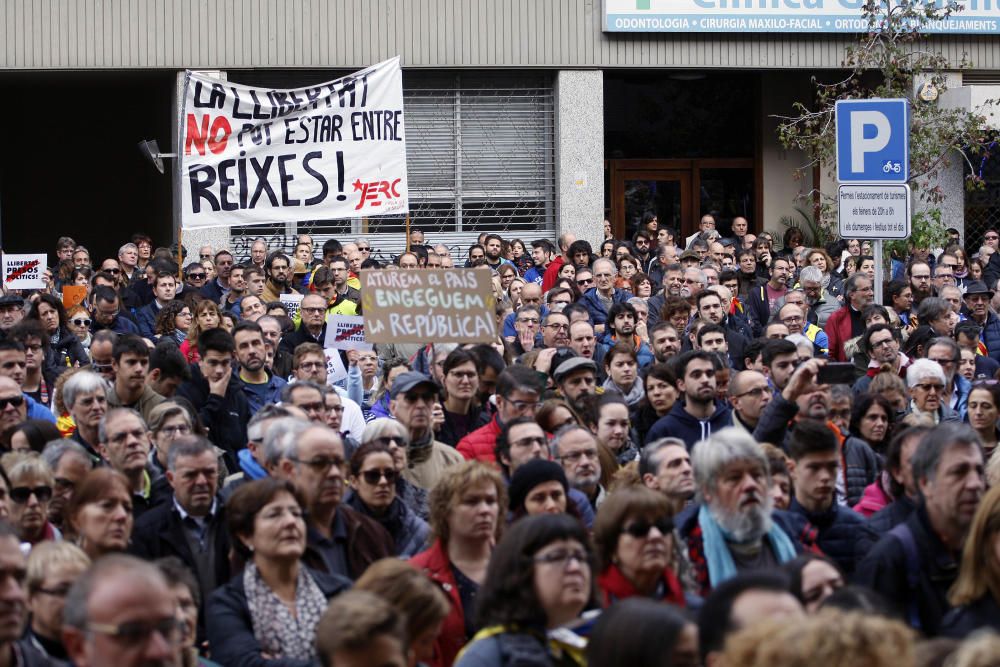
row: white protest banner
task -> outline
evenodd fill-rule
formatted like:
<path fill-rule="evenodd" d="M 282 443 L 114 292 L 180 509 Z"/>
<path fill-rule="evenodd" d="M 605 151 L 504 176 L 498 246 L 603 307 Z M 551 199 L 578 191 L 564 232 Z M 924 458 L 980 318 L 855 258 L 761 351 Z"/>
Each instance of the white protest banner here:
<path fill-rule="evenodd" d="M 3 267 L 4 289 L 44 289 L 46 285 L 42 277 L 47 268 L 47 254 L 3 254 L 2 261 Z"/>
<path fill-rule="evenodd" d="M 283 304 L 288 312 L 288 316 L 293 319 L 298 315 L 304 295 L 300 294 L 282 294 L 278 296 L 280 301 Z"/>
<path fill-rule="evenodd" d="M 331 386 L 348 376 L 348 372 L 341 357 L 341 353 L 337 350 L 329 349 L 324 349 L 327 365 L 327 384 Z"/>
<path fill-rule="evenodd" d="M 353 315 L 331 315 L 326 318 L 327 327 L 324 347 L 328 349 L 347 350 L 358 350 L 369 351 L 373 349 L 373 345 L 365 342 L 364 325 L 364 317 Z"/>
<path fill-rule="evenodd" d="M 239 85 L 190 71 L 186 72 L 181 144 L 182 228 L 190 229 L 322 219 L 357 218 L 384 215 L 405 215 L 409 209 L 401 70 L 397 57 L 336 80 L 299 89 L 276 89 Z"/>

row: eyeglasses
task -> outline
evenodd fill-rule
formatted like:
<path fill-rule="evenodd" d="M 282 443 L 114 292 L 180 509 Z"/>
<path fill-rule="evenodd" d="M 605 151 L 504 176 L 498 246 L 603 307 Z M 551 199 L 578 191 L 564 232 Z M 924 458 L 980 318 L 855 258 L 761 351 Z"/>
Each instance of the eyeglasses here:
<path fill-rule="evenodd" d="M 105 373 L 109 372 L 113 370 L 113 365 L 109 363 L 107 364 L 96 363 L 92 363 L 91 367 L 95 372 L 100 373 Z"/>
<path fill-rule="evenodd" d="M 394 445 L 400 447 L 404 447 L 406 444 L 404 438 L 397 436 L 384 436 L 371 440 L 375 443 L 384 446 Z"/>
<path fill-rule="evenodd" d="M 63 477 L 55 477 L 54 481 L 57 488 L 62 491 L 73 491 L 76 485 L 73 481 Z"/>
<path fill-rule="evenodd" d="M 189 426 L 182 424 L 180 425 L 163 427 L 158 431 L 169 436 L 186 435 L 190 434 L 191 430 Z"/>
<path fill-rule="evenodd" d="M 313 361 L 315 362 L 303 362 L 299 364 L 299 368 L 306 370 L 317 369 L 322 368 L 327 365 L 323 362 Z"/>
<path fill-rule="evenodd" d="M 563 330 L 568 331 L 569 325 L 567 324 L 556 323 L 552 324 L 542 325 L 546 328 L 557 330 Z"/>
<path fill-rule="evenodd" d="M 542 403 L 534 401 L 506 400 L 518 411 L 530 410 L 535 411 Z"/>
<path fill-rule="evenodd" d="M 877 341 L 870 341 L 869 345 L 873 349 L 885 346 L 890 346 L 896 341 L 893 337 Z"/>
<path fill-rule="evenodd" d="M 928 357 L 928 360 L 936 362 L 941 365 L 952 364 L 960 362 L 960 358 L 932 358 Z"/>
<path fill-rule="evenodd" d="M 169 643 L 174 644 L 179 641 L 182 631 L 182 626 L 174 616 L 151 623 L 139 621 L 122 623 L 118 625 L 95 623 L 88 623 L 86 627 L 88 632 L 106 635 L 126 646 L 133 647 L 141 646 L 147 643 L 154 632 L 159 634 Z"/>
<path fill-rule="evenodd" d="M 940 384 L 930 383 L 923 383 L 919 384 L 916 384 L 912 387 L 915 389 L 919 389 L 923 391 L 928 392 L 941 393 L 944 389 L 944 385 Z"/>
<path fill-rule="evenodd" d="M 203 280 L 207 277 L 207 273 L 192 273 L 187 276 L 191 280 Z"/>
<path fill-rule="evenodd" d="M 361 472 L 361 475 L 365 482 L 370 485 L 377 485 L 383 477 L 389 485 L 394 484 L 398 475 L 397 471 L 390 468 L 384 469 L 374 469 Z"/>
<path fill-rule="evenodd" d="M 621 533 L 629 535 L 637 539 L 647 538 L 652 528 L 655 526 L 662 535 L 668 535 L 673 531 L 674 527 L 673 521 L 668 517 L 663 517 L 652 522 L 645 520 L 636 520 L 623 527 Z"/>
<path fill-rule="evenodd" d="M 82 327 L 88 327 L 92 324 L 92 320 L 88 318 L 75 318 L 70 320 L 75 326 Z"/>
<path fill-rule="evenodd" d="M 108 268 L 102 270 L 113 275 L 117 275 L 121 273 L 120 269 L 116 268 Z"/>
<path fill-rule="evenodd" d="M 595 283 L 593 278 L 590 279 L 580 279 L 576 281 L 578 285 L 582 286 L 591 284 Z"/>
<path fill-rule="evenodd" d="M 571 561 L 575 561 L 582 566 L 590 566 L 590 559 L 588 555 L 585 551 L 579 549 L 571 550 L 566 550 L 558 549 L 547 553 L 535 556 L 533 559 L 535 563 L 549 565 L 558 565 L 565 568 Z"/>
<path fill-rule="evenodd" d="M 4 410 L 9 406 L 19 407 L 23 405 L 24 401 L 24 396 L 19 394 L 14 396 L 0 398 L 0 411 Z"/>
<path fill-rule="evenodd" d="M 45 485 L 34 487 L 15 487 L 10 490 L 10 498 L 19 505 L 27 503 L 31 496 L 34 495 L 40 503 L 48 502 L 52 497 L 53 490 L 51 486 Z"/>
<path fill-rule="evenodd" d="M 560 460 L 567 462 L 574 463 L 585 457 L 592 460 L 598 460 L 598 449 L 590 449 L 588 450 L 582 450 L 568 453 L 568 454 L 560 456 Z"/>
<path fill-rule="evenodd" d="M 740 394 L 734 396 L 738 398 L 746 396 L 750 396 L 754 398 L 758 398 L 762 396 L 765 392 L 769 391 L 769 387 L 756 387 Z"/>
<path fill-rule="evenodd" d="M 803 322 L 803 318 L 800 316 L 793 316 L 787 317 L 782 319 L 781 322 L 785 324 L 791 324 Z"/>
<path fill-rule="evenodd" d="M 996 240 L 1000 239 L 1000 236 L 994 235 L 987 235 L 983 238 L 985 238 L 985 240 Z"/>
<path fill-rule="evenodd" d="M 357 247 L 359 251 L 366 252 L 370 251 L 370 247 L 368 246 L 359 246 Z"/>
<path fill-rule="evenodd" d="M 314 471 L 321 475 L 327 473 L 332 467 L 342 468 L 346 462 L 343 458 L 335 457 L 318 457 L 308 460 L 304 460 L 297 458 L 289 457 L 289 460 L 299 464 L 306 465 Z"/>
<path fill-rule="evenodd" d="M 541 446 L 545 446 L 547 443 L 547 439 L 542 436 L 538 437 L 528 437 L 510 442 L 511 446 L 528 447 L 536 445 Z"/>
<path fill-rule="evenodd" d="M 327 309 L 323 307 L 303 307 L 299 309 L 301 312 L 312 313 L 321 313 Z"/>

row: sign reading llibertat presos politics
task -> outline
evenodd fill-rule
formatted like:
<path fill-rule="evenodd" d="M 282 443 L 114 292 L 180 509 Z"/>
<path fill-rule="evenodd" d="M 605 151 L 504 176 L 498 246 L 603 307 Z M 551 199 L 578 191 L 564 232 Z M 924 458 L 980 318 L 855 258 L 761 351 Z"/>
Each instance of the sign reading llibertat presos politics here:
<path fill-rule="evenodd" d="M 694 32 L 717 33 L 741 32 L 820 33 L 863 33 L 868 31 L 868 23 L 861 14 L 866 0 L 604 0 L 604 32 Z M 945 20 L 932 21 L 920 29 L 925 33 L 1000 34 L 1000 4 L 995 0 L 954 0 L 960 9 Z M 936 0 L 938 4 L 952 0 Z"/>
<path fill-rule="evenodd" d="M 181 144 L 182 225 L 184 229 L 407 214 L 408 195 L 401 69 L 397 57 L 332 81 L 297 89 L 277 89 L 240 85 L 190 71 L 186 72 Z"/>

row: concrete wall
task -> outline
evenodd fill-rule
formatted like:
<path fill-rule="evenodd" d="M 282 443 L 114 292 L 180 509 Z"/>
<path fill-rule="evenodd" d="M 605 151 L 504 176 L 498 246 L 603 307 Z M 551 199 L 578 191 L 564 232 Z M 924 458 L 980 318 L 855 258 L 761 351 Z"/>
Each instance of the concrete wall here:
<path fill-rule="evenodd" d="M 603 239 L 604 177 L 604 133 L 603 72 L 590 70 L 561 70 L 556 76 L 556 136 L 555 141 L 557 217 L 557 229 L 559 234 L 571 232 L 579 239 L 588 240 L 595 249 Z"/>

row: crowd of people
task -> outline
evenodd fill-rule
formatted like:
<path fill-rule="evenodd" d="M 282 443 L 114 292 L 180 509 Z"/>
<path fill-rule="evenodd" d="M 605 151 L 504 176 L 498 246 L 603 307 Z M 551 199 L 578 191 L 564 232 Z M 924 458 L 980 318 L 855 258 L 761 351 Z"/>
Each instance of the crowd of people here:
<path fill-rule="evenodd" d="M 630 239 L 614 239 L 609 222 L 599 247 L 569 235 L 528 241 L 484 233 L 461 258 L 412 228 L 405 251 L 383 266 L 367 239 L 315 241 L 302 234 L 290 254 L 258 238 L 245 258 L 223 249 L 158 248 L 142 233 L 103 260 L 69 237 L 59 238 L 46 289 L 0 296 L 0 665 L 134 665 L 496 667 L 507 665 L 604 666 L 1000 665 L 1000 456 L 992 456 L 1000 437 L 999 233 L 987 230 L 983 247 L 967 255 L 956 231 L 943 249 L 914 249 L 905 262 L 893 258 L 882 304 L 874 300 L 875 263 L 869 243 L 851 239 L 811 248 L 793 227 L 779 241 L 737 216 L 726 239 L 708 214 L 686 239 L 648 214 Z M 495 297 L 496 338 L 476 343 L 383 344 L 345 351 L 325 346 L 328 315 L 363 315 L 361 271 L 489 270 Z"/>

